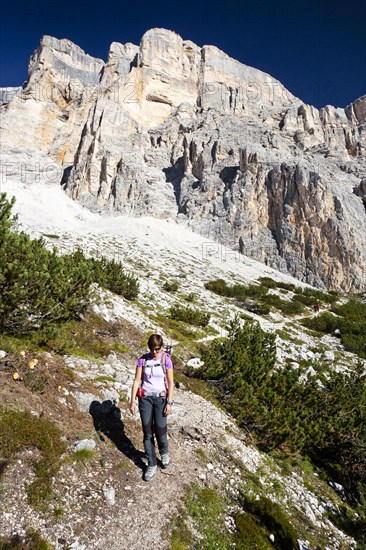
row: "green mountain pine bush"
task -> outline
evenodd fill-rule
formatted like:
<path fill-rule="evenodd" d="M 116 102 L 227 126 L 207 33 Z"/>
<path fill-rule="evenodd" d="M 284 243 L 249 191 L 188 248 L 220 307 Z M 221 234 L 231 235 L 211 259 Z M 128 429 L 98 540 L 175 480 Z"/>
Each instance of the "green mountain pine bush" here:
<path fill-rule="evenodd" d="M 351 298 L 347 303 L 340 305 L 332 305 L 332 311 L 334 314 L 327 312 L 310 319 L 304 319 L 300 322 L 306 327 L 318 332 L 331 334 L 337 331 L 342 343 L 346 350 L 357 354 L 362 358 L 366 359 L 366 304 Z"/>
<path fill-rule="evenodd" d="M 102 287 L 129 300 L 132 300 L 137 297 L 139 291 L 139 287 L 137 278 L 125 273 L 121 263 L 103 257 L 102 259 L 89 258 L 87 261 L 89 268 L 91 269 L 93 281 L 100 285 Z"/>
<path fill-rule="evenodd" d="M 138 293 L 138 283 L 136 279 L 124 273 L 121 264 L 103 258 L 99 260 L 87 259 L 81 249 L 67 255 L 58 256 L 55 249 L 49 252 L 42 239 L 32 240 L 27 234 L 13 230 L 16 218 L 11 215 L 14 199 L 9 202 L 6 198 L 6 193 L 1 193 L 0 201 L 0 332 L 11 334 L 23 334 L 49 325 L 77 318 L 84 312 L 89 302 L 91 282 L 95 282 L 129 299 L 133 299 Z"/>
<path fill-rule="evenodd" d="M 208 325 L 210 318 L 210 314 L 205 312 L 198 309 L 187 306 L 183 306 L 176 304 L 170 308 L 169 313 L 170 318 L 178 321 L 182 321 L 188 324 L 199 327 L 205 327 Z"/>
<path fill-rule="evenodd" d="M 281 369 L 276 367 L 275 335 L 264 332 L 256 323 L 245 323 L 242 327 L 237 320 L 231 323 L 228 339 L 212 341 L 202 353 L 204 364 L 197 372 L 198 376 L 215 382 L 222 402 L 239 423 L 252 433 L 263 450 L 281 449 L 287 452 L 299 452 L 324 469 L 333 480 L 343 484 L 350 503 L 362 502 L 363 488 L 366 482 L 366 378 L 362 364 L 351 376 L 334 372 L 331 377 L 320 374 L 316 377 L 309 377 L 305 383 L 300 377 L 303 372 L 289 368 Z"/>
<path fill-rule="evenodd" d="M 265 315 L 269 313 L 272 306 L 286 314 L 291 315 L 300 313 L 304 311 L 304 305 L 297 299 L 297 295 L 291 300 L 285 300 L 275 294 L 269 294 L 268 291 L 271 288 L 277 288 L 278 284 L 274 280 L 264 277 L 260 279 L 261 284 L 252 284 L 247 286 L 237 283 L 230 286 L 224 280 L 220 279 L 209 281 L 205 284 L 205 288 L 219 295 L 237 299 L 247 310 L 260 315 Z M 250 300 L 256 300 L 254 303 Z"/>

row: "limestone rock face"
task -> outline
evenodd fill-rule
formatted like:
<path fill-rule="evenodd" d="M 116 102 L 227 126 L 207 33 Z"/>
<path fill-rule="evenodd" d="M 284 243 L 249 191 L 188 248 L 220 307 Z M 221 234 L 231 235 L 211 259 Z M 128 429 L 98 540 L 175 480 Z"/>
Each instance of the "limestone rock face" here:
<path fill-rule="evenodd" d="M 77 46 L 68 40 L 60 40 L 45 35 L 41 40 L 39 47 L 30 58 L 28 70 L 28 79 L 24 86 L 18 90 L 2 108 L 1 129 L 4 138 L 2 142 L 2 156 L 9 157 L 14 166 L 13 172 L 16 178 L 20 172 L 26 184 L 39 180 L 47 173 L 53 178 L 61 175 L 63 164 L 72 163 L 77 149 L 88 112 L 95 99 L 95 94 L 104 62 L 87 55 Z M 41 161 L 42 166 L 37 167 Z"/>
<path fill-rule="evenodd" d="M 346 114 L 350 121 L 361 124 L 366 122 L 366 94 L 349 105 L 346 109 Z"/>
<path fill-rule="evenodd" d="M 94 211 L 166 217 L 176 216 L 204 235 L 315 285 L 359 291 L 365 286 L 366 218 L 365 208 L 366 154 L 366 96 L 362 96 L 344 109 L 327 106 L 319 110 L 303 103 L 271 76 L 234 60 L 214 46 L 199 46 L 166 29 L 150 29 L 142 38 L 140 46 L 112 42 L 106 63 L 88 55 L 70 41 L 44 37 L 30 61 L 28 79 L 23 88 L 2 93 L 3 168 L 6 178 L 19 178 L 19 163 L 25 163 L 26 183 L 39 180 L 39 172 L 29 164 L 39 162 L 41 167 L 53 165 L 52 182 L 63 186 L 68 195 Z"/>
<path fill-rule="evenodd" d="M 8 104 L 14 95 L 15 96 L 21 89 L 21 87 L 4 87 L 0 88 L 0 105 Z"/>

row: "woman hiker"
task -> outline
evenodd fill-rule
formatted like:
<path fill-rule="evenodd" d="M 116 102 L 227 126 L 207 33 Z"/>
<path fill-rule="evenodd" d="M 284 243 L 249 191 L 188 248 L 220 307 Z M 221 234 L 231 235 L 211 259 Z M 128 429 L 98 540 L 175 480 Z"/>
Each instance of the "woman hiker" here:
<path fill-rule="evenodd" d="M 145 481 L 152 481 L 157 469 L 157 461 L 154 436 L 157 442 L 161 458 L 162 468 L 167 468 L 170 462 L 168 450 L 167 423 L 167 416 L 172 412 L 174 386 L 173 371 L 171 356 L 163 351 L 163 338 L 157 334 L 152 334 L 147 341 L 150 352 L 139 358 L 137 362 L 135 378 L 132 388 L 130 407 L 130 412 L 134 415 L 136 407 L 135 400 L 137 395 L 139 402 L 139 410 L 143 429 L 145 453 L 148 461 L 148 466 L 143 477 Z"/>

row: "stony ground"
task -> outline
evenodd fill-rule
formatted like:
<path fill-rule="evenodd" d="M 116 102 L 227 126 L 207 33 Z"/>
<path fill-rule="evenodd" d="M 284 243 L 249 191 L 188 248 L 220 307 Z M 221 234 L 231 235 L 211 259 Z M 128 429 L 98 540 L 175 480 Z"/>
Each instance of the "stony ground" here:
<path fill-rule="evenodd" d="M 257 451 L 235 425 L 234 420 L 210 402 L 184 387 L 184 383 L 176 390 L 174 410 L 169 420 L 170 451 L 172 462 L 167 470 L 159 469 L 152 483 L 143 482 L 142 475 L 145 465 L 139 415 L 132 416 L 128 410 L 128 395 L 135 370 L 112 354 L 103 365 L 71 357 L 60 357 L 38 353 L 38 369 L 45 371 L 47 362 L 47 388 L 43 394 L 32 393 L 23 381 L 14 381 L 12 376 L 17 360 L 16 355 L 9 355 L 2 359 L 0 370 L 2 403 L 31 411 L 36 415 L 44 414 L 51 418 L 61 429 L 68 447 L 60 472 L 53 481 L 54 499 L 50 502 L 48 511 L 36 511 L 28 504 L 25 486 L 35 477 L 30 463 L 38 456 L 36 448 L 23 451 L 5 470 L 1 493 L 0 536 L 23 535 L 31 526 L 58 549 L 99 550 L 116 550 L 150 548 L 170 548 L 170 522 L 181 506 L 187 489 L 193 482 L 214 487 L 231 495 L 234 503 L 240 487 L 251 492 L 250 475 L 261 476 L 261 483 L 266 493 L 289 509 L 294 509 L 317 529 L 324 529 L 329 549 L 352 548 L 353 544 L 329 522 L 326 511 L 335 505 L 326 495 L 320 498 L 307 489 L 298 473 L 284 476 L 270 459 Z M 88 411 L 92 401 L 103 401 L 118 396 L 121 419 L 115 416 L 110 417 L 99 432 Z M 72 460 L 75 444 L 86 440 L 96 442 L 92 456 L 76 462 Z M 223 511 L 228 528 L 233 525 L 232 510 Z M 100 382 L 95 380 L 106 374 L 113 375 L 117 382 Z M 279 500 L 279 485 L 284 496 Z"/>
<path fill-rule="evenodd" d="M 295 471 L 284 474 L 273 460 L 257 451 L 248 437 L 236 428 L 234 421 L 208 400 L 190 391 L 188 382 L 176 391 L 174 411 L 168 423 L 172 464 L 166 471 L 160 469 L 151 485 L 142 480 L 143 463 L 141 428 L 138 416 L 132 417 L 127 409 L 136 356 L 143 352 L 147 333 L 159 331 L 166 337 L 165 328 L 154 314 L 162 314 L 176 302 L 186 304 L 184 296 L 194 293 L 194 306 L 211 312 L 210 331 L 202 330 L 196 339 L 207 339 L 225 334 L 229 319 L 244 312 L 235 304 L 204 289 L 204 281 L 223 277 L 229 282 L 250 283 L 264 276 L 295 283 L 293 279 L 197 236 L 173 221 L 124 218 L 106 219 L 89 213 L 68 199 L 57 188 L 17 188 L 17 209 L 21 226 L 35 236 L 43 235 L 49 246 L 56 245 L 61 252 L 67 252 L 79 245 L 88 253 L 116 258 L 139 277 L 140 295 L 135 303 L 128 302 L 97 288 L 92 312 L 107 323 L 118 324 L 115 334 L 106 339 L 106 344 L 118 341 L 128 346 L 128 351 L 118 357 L 112 354 L 99 361 L 36 352 L 39 364 L 32 375 L 45 375 L 46 383 L 44 391 L 31 391 L 24 381 L 14 381 L 12 374 L 26 370 L 26 361 L 34 355 L 27 349 L 25 357 L 10 353 L 0 360 L 0 399 L 3 404 L 50 418 L 59 426 L 68 447 L 60 472 L 53 481 L 54 500 L 49 503 L 51 512 L 35 510 L 27 503 L 25 486 L 35 476 L 30 463 L 38 457 L 36 449 L 28 449 L 6 468 L 0 488 L 0 536 L 22 535 L 32 526 L 59 550 L 116 550 L 170 547 L 169 524 L 182 505 L 186 491 L 192 482 L 214 486 L 235 498 L 240 487 L 250 494 L 259 485 L 264 493 L 300 519 L 309 532 L 321 532 L 325 541 L 323 548 L 329 550 L 354 548 L 354 543 L 337 530 L 328 520 L 328 512 L 341 503 L 337 494 L 314 476 L 305 481 L 301 472 Z M 336 338 L 330 337 L 315 340 L 296 323 L 296 317 L 288 319 L 277 313 L 263 318 L 250 314 L 267 330 L 287 329 L 293 336 L 289 339 L 277 338 L 279 364 L 285 367 L 291 358 L 295 369 L 302 360 L 314 361 L 320 358 L 328 362 L 330 371 L 334 366 L 345 369 L 353 365 L 356 359 L 342 350 Z M 101 402 L 114 398 L 118 400 L 122 418 L 107 426 L 104 434 L 98 433 L 88 410 L 93 401 Z M 73 453 L 76 442 L 94 440 L 95 447 L 90 457 L 77 461 Z M 177 339 L 165 338 L 182 364 L 191 358 L 190 349 Z M 174 295 L 161 290 L 165 281 L 179 281 L 179 291 Z M 232 523 L 233 508 L 223 511 L 229 529 Z M 147 252 L 153 241 L 155 254 L 153 263 Z M 302 542 L 299 547 L 305 550 L 309 547 Z"/>
<path fill-rule="evenodd" d="M 36 512 L 27 502 L 25 487 L 34 477 L 30 462 L 38 454 L 34 448 L 22 453 L 6 470 L 3 481 L 0 521 L 0 536 L 24 535 L 26 528 L 33 527 L 58 548 L 112 549 L 119 548 L 169 548 L 170 542 L 169 523 L 179 507 L 187 487 L 194 481 L 201 483 L 215 483 L 229 476 L 239 478 L 227 457 L 224 463 L 216 457 L 216 463 L 207 462 L 216 449 L 219 441 L 224 445 L 227 426 L 236 431 L 233 421 L 210 403 L 192 392 L 181 389 L 176 390 L 174 411 L 169 420 L 169 435 L 172 462 L 168 470 L 159 469 L 152 483 L 143 482 L 142 477 L 145 460 L 142 450 L 141 432 L 138 414 L 131 416 L 125 402 L 120 403 L 122 421 L 116 418 L 109 420 L 104 434 L 95 432 L 92 417 L 84 410 L 93 398 L 101 400 L 116 390 L 105 386 L 102 391 L 81 378 L 63 383 L 61 392 L 52 391 L 51 382 L 47 395 L 39 396 L 33 394 L 20 382 L 14 382 L 11 375 L 10 357 L 3 359 L 1 373 L 3 402 L 9 404 L 16 399 L 18 407 L 24 406 L 35 414 L 48 414 L 62 429 L 71 452 L 72 445 L 80 439 L 93 439 L 97 443 L 93 458 L 75 464 L 66 457 L 60 472 L 53 484 L 56 499 L 50 504 L 54 514 Z M 247 447 L 246 460 L 252 469 L 260 462 L 260 456 L 254 448 Z M 131 381 L 134 371 L 123 368 L 125 382 Z M 83 378 L 85 373 L 76 359 L 73 367 Z M 64 366 L 54 364 L 48 368 L 56 372 Z M 62 381 L 60 376 L 50 379 L 55 385 Z M 195 451 L 204 448 L 205 460 Z M 108 492 L 111 488 L 115 498 L 108 498 Z M 64 363 L 70 368 L 70 359 Z"/>

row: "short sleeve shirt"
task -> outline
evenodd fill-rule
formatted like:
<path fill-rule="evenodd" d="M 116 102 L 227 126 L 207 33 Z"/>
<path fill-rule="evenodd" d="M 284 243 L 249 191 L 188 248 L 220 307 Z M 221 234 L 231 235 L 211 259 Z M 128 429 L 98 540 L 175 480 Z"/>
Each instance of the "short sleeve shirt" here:
<path fill-rule="evenodd" d="M 165 377 L 163 368 L 162 363 L 162 359 L 163 353 L 160 357 L 153 359 L 150 353 L 138 358 L 137 367 L 142 368 L 144 360 L 146 360 L 145 367 L 143 371 L 142 380 L 142 388 L 149 392 L 161 392 L 165 390 Z M 166 370 L 173 368 L 172 360 L 169 354 L 165 354 L 166 357 L 165 362 L 165 366 Z"/>

